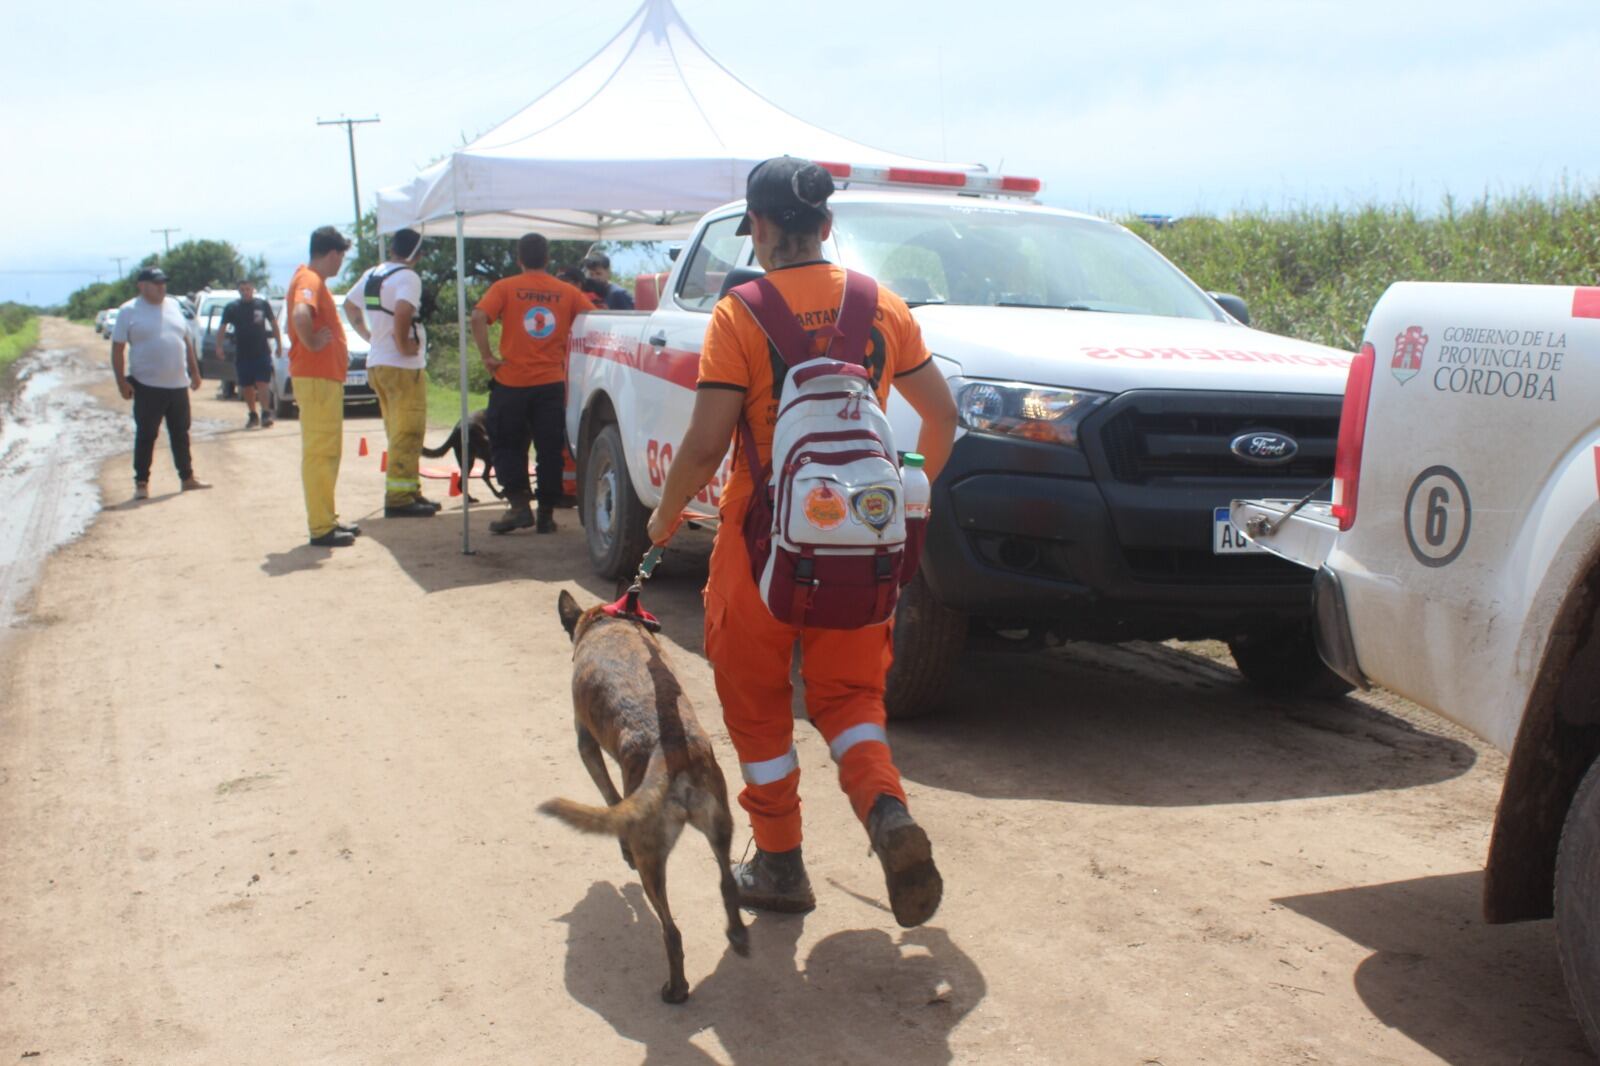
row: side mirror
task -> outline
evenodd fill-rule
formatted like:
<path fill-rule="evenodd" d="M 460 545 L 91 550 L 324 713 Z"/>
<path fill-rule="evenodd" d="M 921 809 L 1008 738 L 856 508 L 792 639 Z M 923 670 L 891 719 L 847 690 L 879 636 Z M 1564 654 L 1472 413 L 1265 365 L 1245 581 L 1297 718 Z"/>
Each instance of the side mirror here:
<path fill-rule="evenodd" d="M 1238 296 L 1229 293 L 1211 292 L 1209 296 L 1230 315 L 1244 325 L 1250 325 L 1250 318 L 1247 306 L 1244 300 Z"/>
<path fill-rule="evenodd" d="M 719 299 L 724 296 L 734 287 L 764 276 L 765 270 L 753 267 L 736 267 L 726 274 L 719 292 Z"/>
<path fill-rule="evenodd" d="M 682 246 L 675 246 L 668 250 L 669 261 L 676 262 L 680 256 L 683 249 Z"/>

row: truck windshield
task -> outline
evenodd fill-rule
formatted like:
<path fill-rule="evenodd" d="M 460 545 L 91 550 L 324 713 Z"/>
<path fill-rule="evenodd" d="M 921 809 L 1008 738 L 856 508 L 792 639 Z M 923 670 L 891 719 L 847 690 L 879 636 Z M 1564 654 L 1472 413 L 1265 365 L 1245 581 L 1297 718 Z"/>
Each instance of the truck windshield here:
<path fill-rule="evenodd" d="M 990 306 L 1034 306 L 1222 321 L 1222 317 L 1191 281 L 1130 232 L 1110 223 L 994 206 L 952 207 L 948 204 L 853 203 L 835 205 L 834 233 L 844 264 L 875 277 L 913 305 L 932 303 Z"/>

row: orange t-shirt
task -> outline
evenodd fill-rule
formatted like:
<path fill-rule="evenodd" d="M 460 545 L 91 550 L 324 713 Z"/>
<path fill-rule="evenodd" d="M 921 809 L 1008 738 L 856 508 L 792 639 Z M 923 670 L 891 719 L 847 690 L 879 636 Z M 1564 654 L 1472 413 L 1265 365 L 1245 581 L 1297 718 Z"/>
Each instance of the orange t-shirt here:
<path fill-rule="evenodd" d="M 744 391 L 744 417 L 749 420 L 762 465 L 769 462 L 778 412 L 778 395 L 789 368 L 743 303 L 731 295 L 720 300 L 713 311 L 699 363 L 698 388 L 735 388 Z M 931 359 L 916 322 L 904 301 L 882 285 L 864 359 L 880 401 L 885 403 L 894 378 L 923 368 Z M 845 270 L 832 264 L 821 263 L 782 268 L 766 273 L 802 327 L 811 332 L 836 320 L 843 293 Z M 723 508 L 748 497 L 753 488 L 746 462 L 736 447 L 730 477 L 720 496 Z"/>
<path fill-rule="evenodd" d="M 289 357 L 291 378 L 323 378 L 344 383 L 348 367 L 348 349 L 345 333 L 332 297 L 323 278 L 308 266 L 302 265 L 295 271 L 288 290 L 284 316 L 291 338 Z M 327 327 L 333 336 L 321 350 L 314 351 L 301 342 L 293 326 L 293 315 L 299 303 L 309 304 L 312 312 L 312 332 Z"/>
<path fill-rule="evenodd" d="M 593 309 L 585 292 L 541 270 L 532 270 L 495 282 L 476 306 L 492 321 L 501 322 L 500 357 L 504 362 L 495 375 L 496 382 L 511 387 L 526 387 L 566 381 L 567 345 L 572 323 L 579 313 Z"/>

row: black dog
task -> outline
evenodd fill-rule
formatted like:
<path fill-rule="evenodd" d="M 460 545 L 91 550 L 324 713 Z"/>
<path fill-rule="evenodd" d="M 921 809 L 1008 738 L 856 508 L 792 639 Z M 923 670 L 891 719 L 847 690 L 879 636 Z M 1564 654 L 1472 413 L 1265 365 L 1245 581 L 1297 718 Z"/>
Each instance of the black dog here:
<path fill-rule="evenodd" d="M 504 499 L 504 494 L 490 478 L 493 471 L 492 444 L 487 427 L 486 410 L 478 410 L 470 415 L 468 420 L 471 456 L 484 464 L 482 479 L 497 499 Z M 447 439 L 437 448 L 423 448 L 420 454 L 432 458 L 438 458 L 453 450 L 458 466 L 463 471 L 462 490 L 470 504 L 478 502 L 467 491 L 467 470 L 463 462 L 461 423 L 459 421 Z"/>

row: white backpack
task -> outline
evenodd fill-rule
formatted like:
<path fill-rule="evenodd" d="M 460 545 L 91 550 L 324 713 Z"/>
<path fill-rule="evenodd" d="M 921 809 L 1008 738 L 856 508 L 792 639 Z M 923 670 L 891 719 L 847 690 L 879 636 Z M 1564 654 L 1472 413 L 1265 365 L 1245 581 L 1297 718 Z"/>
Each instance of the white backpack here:
<path fill-rule="evenodd" d="M 909 579 L 904 491 L 890 424 L 878 400 L 864 359 L 877 304 L 877 284 L 869 277 L 849 271 L 836 323 L 811 333 L 804 331 L 772 282 L 762 277 L 729 290 L 746 306 L 790 369 L 780 393 L 770 469 L 759 469 L 753 431 L 745 418 L 740 418 L 741 445 L 756 488 L 743 531 L 761 597 L 776 618 L 793 625 L 847 630 L 882 623 L 892 616 L 901 585 Z"/>

